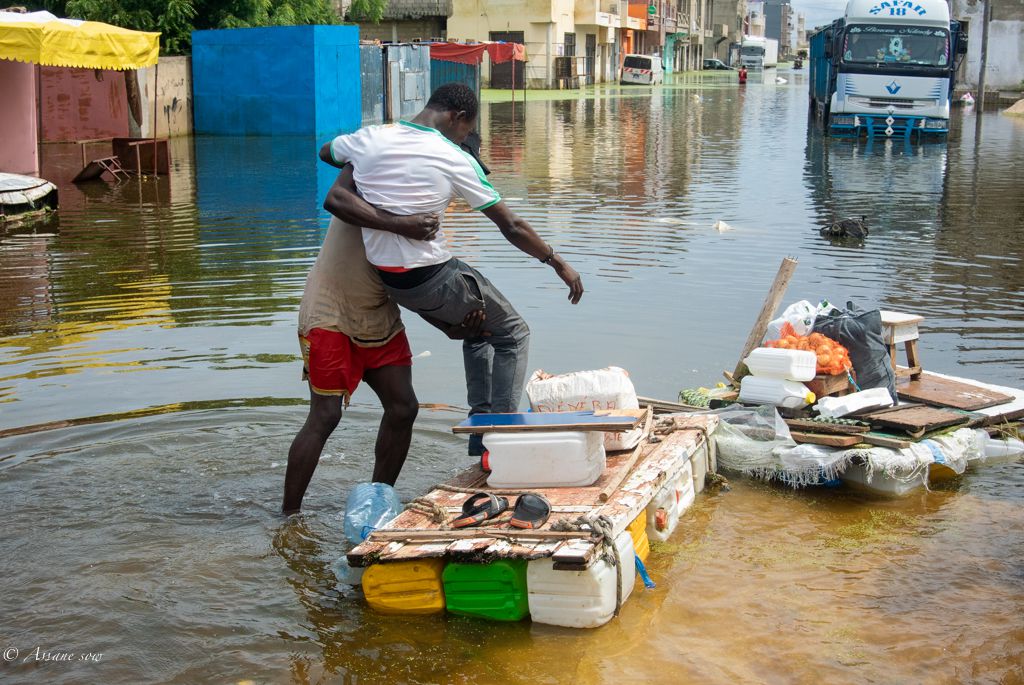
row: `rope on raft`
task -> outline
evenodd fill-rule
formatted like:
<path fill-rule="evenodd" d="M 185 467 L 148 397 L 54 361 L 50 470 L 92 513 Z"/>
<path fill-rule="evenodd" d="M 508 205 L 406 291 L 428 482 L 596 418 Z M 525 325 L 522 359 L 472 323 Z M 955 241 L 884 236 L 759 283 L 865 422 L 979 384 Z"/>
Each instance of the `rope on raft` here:
<path fill-rule="evenodd" d="M 611 519 L 605 515 L 584 515 L 572 520 L 561 520 L 552 524 L 551 529 L 556 531 L 587 532 L 599 534 L 602 551 L 600 558 L 616 569 L 616 602 L 614 616 L 618 616 L 623 602 L 622 591 L 623 570 L 616 554 L 613 534 L 614 528 Z"/>
<path fill-rule="evenodd" d="M 432 522 L 439 524 L 440 530 L 447 530 L 450 526 L 451 518 L 447 510 L 443 507 L 425 497 L 417 497 L 409 502 L 405 508 L 428 516 Z"/>

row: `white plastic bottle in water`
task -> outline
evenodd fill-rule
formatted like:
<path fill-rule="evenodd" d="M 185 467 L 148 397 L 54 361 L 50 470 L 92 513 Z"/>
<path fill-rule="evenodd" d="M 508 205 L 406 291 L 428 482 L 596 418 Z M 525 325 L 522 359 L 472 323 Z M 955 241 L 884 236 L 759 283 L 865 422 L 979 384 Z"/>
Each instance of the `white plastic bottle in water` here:
<path fill-rule="evenodd" d="M 794 408 L 801 408 L 815 402 L 815 394 L 801 383 L 792 381 L 748 375 L 742 378 L 739 398 L 740 402 L 754 404 L 770 404 L 781 407 Z"/>
<path fill-rule="evenodd" d="M 365 569 L 361 567 L 353 567 L 349 565 L 346 555 L 341 555 L 332 565 L 332 569 L 338 581 L 344 584 L 352 586 L 360 585 L 363 574 Z"/>
<path fill-rule="evenodd" d="M 375 482 L 373 483 L 360 483 L 350 493 L 347 501 L 344 522 L 344 533 L 351 542 L 358 544 L 367 538 L 371 532 L 398 515 L 402 510 L 402 506 L 393 488 L 389 484 Z"/>

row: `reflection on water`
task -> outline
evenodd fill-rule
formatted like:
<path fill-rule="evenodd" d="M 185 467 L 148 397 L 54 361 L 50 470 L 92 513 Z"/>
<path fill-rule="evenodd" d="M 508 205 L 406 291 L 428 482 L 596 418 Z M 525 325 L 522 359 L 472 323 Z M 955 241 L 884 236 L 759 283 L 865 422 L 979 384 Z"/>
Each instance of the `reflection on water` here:
<path fill-rule="evenodd" d="M 173 141 L 171 178 L 74 187 L 78 148 L 45 147 L 45 175 L 61 183 L 62 212 L 49 225 L 0 234 L 0 512 L 7 525 L 2 549 L 13 594 L 4 611 L 14 646 L 105 652 L 101 664 L 0 664 L 2 676 L 34 682 L 240 681 L 457 682 L 953 682 L 1022 680 L 1024 477 L 1018 464 L 969 474 L 945 489 L 889 503 L 837 491 L 797 493 L 740 481 L 728 495 L 700 497 L 674 539 L 651 558 L 658 589 L 638 591 L 617 620 L 599 631 L 575 632 L 526 624 L 494 625 L 456 618 L 392 619 L 365 611 L 357 594 L 334 586 L 328 565 L 343 551 L 339 513 L 350 485 L 367 477 L 379 410 L 364 390 L 328 445 L 301 519 L 284 522 L 277 515 L 286 449 L 305 413 L 293 326 L 303 283 L 327 224 L 317 205 L 333 174 L 315 161 L 315 139 L 202 139 Z M 1024 171 L 1024 128 L 1009 118 L 986 113 L 980 140 L 969 113 L 947 146 L 828 141 L 805 129 L 805 76 L 791 72 L 788 84 L 752 82 L 740 90 L 728 75 L 684 78 L 663 88 L 599 86 L 584 93 L 483 105 L 482 128 L 495 187 L 582 273 L 588 292 L 575 308 L 551 270 L 517 253 L 483 217 L 456 206 L 446 219 L 452 250 L 488 274 L 527 317 L 532 330 L 531 366 L 555 372 L 617 364 L 629 369 L 640 393 L 671 398 L 681 388 L 711 382 L 732 365 L 782 256 L 801 260 L 787 297 L 877 304 L 926 316 L 921 344 L 924 367 L 1011 385 L 1024 384 L 1024 200 L 1017 180 Z M 423 411 L 399 491 L 409 499 L 466 464 L 461 442 L 446 431 L 458 413 Z M 425 324 L 406 317 L 415 354 L 417 395 L 425 402 L 464 404 L 460 349 Z M 863 214 L 872 232 L 864 244 L 830 244 L 817 230 L 832 219 Z M 724 234 L 711 229 L 719 219 L 735 227 Z"/>

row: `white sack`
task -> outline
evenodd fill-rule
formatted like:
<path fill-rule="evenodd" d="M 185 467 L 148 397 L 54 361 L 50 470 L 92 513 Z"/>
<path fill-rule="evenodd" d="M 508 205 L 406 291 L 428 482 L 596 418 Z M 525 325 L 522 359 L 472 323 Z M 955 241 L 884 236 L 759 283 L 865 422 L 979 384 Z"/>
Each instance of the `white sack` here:
<path fill-rule="evenodd" d="M 615 409 L 638 409 L 639 405 L 634 387 L 626 371 L 618 366 L 597 370 L 581 371 L 558 375 L 550 375 L 540 370 L 534 371 L 526 385 L 526 391 L 532 410 L 536 412 L 580 411 L 593 411 Z M 610 451 L 633 449 L 642 436 L 642 427 L 630 431 L 605 433 L 605 450 Z"/>

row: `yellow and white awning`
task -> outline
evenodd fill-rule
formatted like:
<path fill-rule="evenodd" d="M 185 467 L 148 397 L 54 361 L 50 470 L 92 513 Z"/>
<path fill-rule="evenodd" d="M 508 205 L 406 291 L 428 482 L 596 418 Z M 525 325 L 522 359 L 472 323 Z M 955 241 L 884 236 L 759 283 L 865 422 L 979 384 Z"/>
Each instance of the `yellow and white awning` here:
<path fill-rule="evenodd" d="M 59 18 L 48 12 L 17 13 L 0 11 L 0 58 L 49 66 L 120 70 L 130 70 L 155 65 L 159 56 L 159 33 L 135 31 L 103 23 Z"/>

